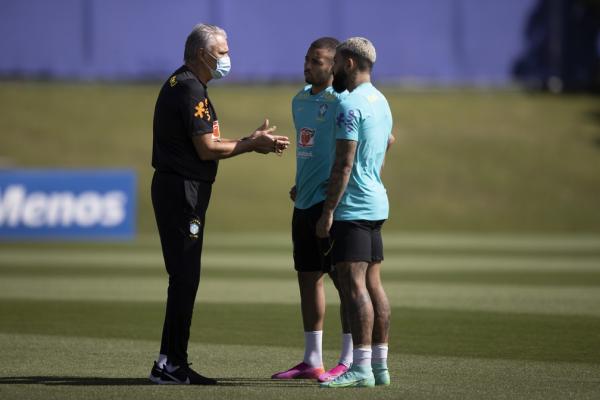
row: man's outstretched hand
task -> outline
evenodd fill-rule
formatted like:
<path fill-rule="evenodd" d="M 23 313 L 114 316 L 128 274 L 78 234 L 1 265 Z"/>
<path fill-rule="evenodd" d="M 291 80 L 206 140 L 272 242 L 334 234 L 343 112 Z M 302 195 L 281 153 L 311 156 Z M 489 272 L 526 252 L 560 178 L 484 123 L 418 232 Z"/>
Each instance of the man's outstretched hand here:
<path fill-rule="evenodd" d="M 253 145 L 252 147 L 254 151 L 265 154 L 273 152 L 280 155 L 290 146 L 289 138 L 285 136 L 274 135 L 273 133 L 277 127 L 275 126 L 269 127 L 269 120 L 266 118 L 262 125 L 260 126 L 249 136 L 245 139 L 252 140 Z"/>

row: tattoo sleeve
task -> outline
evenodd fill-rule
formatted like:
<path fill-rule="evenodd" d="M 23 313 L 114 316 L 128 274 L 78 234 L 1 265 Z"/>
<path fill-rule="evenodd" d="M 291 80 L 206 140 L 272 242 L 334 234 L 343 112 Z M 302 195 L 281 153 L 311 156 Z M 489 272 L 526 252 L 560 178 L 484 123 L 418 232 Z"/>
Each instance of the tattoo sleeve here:
<path fill-rule="evenodd" d="M 335 158 L 329 179 L 327 191 L 327 197 L 324 204 L 323 211 L 326 212 L 333 212 L 337 206 L 346 189 L 352 169 L 357 146 L 357 142 L 352 140 L 337 139 L 336 142 Z"/>

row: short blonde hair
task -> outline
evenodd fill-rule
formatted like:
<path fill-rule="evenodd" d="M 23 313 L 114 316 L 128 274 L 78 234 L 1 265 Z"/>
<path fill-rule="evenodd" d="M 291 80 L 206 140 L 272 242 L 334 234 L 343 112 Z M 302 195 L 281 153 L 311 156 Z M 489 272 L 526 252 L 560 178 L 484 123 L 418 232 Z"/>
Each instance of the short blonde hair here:
<path fill-rule="evenodd" d="M 345 53 L 349 53 L 362 58 L 369 62 L 371 65 L 375 63 L 376 59 L 376 51 L 372 43 L 367 39 L 363 37 L 351 37 L 338 45 L 336 49 L 337 51 Z"/>

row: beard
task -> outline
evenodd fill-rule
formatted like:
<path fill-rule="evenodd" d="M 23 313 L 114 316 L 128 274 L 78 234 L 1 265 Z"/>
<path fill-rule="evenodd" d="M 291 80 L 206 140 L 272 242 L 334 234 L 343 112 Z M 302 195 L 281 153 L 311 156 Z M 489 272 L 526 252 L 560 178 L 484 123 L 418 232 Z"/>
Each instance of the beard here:
<path fill-rule="evenodd" d="M 333 89 L 338 93 L 341 93 L 347 90 L 347 75 L 344 70 L 340 70 L 340 71 L 334 74 L 334 77 L 332 85 Z"/>
<path fill-rule="evenodd" d="M 305 82 L 309 84 L 314 84 L 313 79 L 311 75 L 307 75 L 306 71 L 304 74 L 305 78 Z"/>

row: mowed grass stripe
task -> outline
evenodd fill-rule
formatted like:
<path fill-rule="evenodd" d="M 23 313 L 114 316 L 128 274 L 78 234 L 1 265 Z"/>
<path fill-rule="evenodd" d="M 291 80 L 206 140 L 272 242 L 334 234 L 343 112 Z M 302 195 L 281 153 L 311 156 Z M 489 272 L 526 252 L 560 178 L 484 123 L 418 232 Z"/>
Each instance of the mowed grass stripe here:
<path fill-rule="evenodd" d="M 533 258 L 542 256 L 549 257 L 564 257 L 585 259 L 600 258 L 600 248 L 564 249 L 541 250 L 537 249 L 505 249 L 469 248 L 402 246 L 392 246 L 385 242 L 384 251 L 386 256 L 402 256 L 406 255 L 421 256 L 460 256 Z M 69 253 L 78 254 L 85 252 L 89 254 L 102 254 L 108 251 L 113 255 L 126 257 L 130 254 L 135 254 L 144 257 L 151 255 L 161 255 L 159 242 L 151 246 L 141 246 L 135 243 L 127 244 L 80 244 L 76 245 L 64 243 L 56 244 L 31 244 L 26 246 L 19 244 L 10 245 L 6 243 L 0 243 L 0 254 L 6 254 L 6 257 L 18 257 L 18 254 L 36 252 L 43 254 Z M 257 246 L 234 246 L 230 244 L 204 246 L 204 254 L 221 254 L 242 253 L 253 257 L 263 254 L 292 257 L 292 246 L 281 246 L 277 247 L 269 245 Z"/>
<path fill-rule="evenodd" d="M 453 232 L 435 233 L 419 233 L 386 231 L 384 226 L 383 234 L 384 246 L 388 248 L 411 248 L 434 249 L 505 251 L 533 251 L 550 252 L 573 251 L 600 251 L 600 235 L 586 234 L 552 234 L 538 235 L 516 234 L 469 234 Z M 210 232 L 206 235 L 205 246 L 210 247 L 223 247 L 227 246 L 236 248 L 264 246 L 277 247 L 291 247 L 291 238 L 289 232 L 270 233 L 214 233 Z M 153 235 L 140 237 L 139 243 L 153 243 L 157 240 Z"/>
<path fill-rule="evenodd" d="M 540 255 L 536 256 L 493 256 L 453 255 L 419 255 L 407 254 L 387 254 L 383 264 L 386 270 L 396 269 L 420 271 L 425 270 L 519 270 L 554 271 L 600 271 L 600 257 L 577 257 Z M 158 251 L 133 251 L 120 253 L 108 250 L 102 251 L 68 251 L 61 249 L 40 251 L 8 250 L 0 252 L 0 272 L 5 267 L 30 266 L 56 268 L 75 267 L 85 269 L 89 267 L 101 267 L 109 269 L 135 268 L 161 270 L 164 264 L 162 254 Z M 238 269 L 245 267 L 257 270 L 293 270 L 292 254 L 262 253 L 248 253 L 241 251 L 219 252 L 206 250 L 203 254 L 201 263 L 208 268 L 213 267 Z"/>
<path fill-rule="evenodd" d="M 455 283 L 485 285 L 563 286 L 580 286 L 589 287 L 600 286 L 600 268 L 596 271 L 567 270 L 561 271 L 552 270 L 548 271 L 514 270 L 462 270 L 458 269 L 450 270 L 426 270 L 422 271 L 408 270 L 401 270 L 389 268 L 387 264 L 382 274 L 385 282 L 408 282 Z M 31 277 L 35 278 L 52 277 L 130 277 L 166 277 L 166 271 L 162 268 L 144 268 L 124 266 L 117 268 L 107 268 L 103 266 L 69 266 L 57 265 L 52 267 L 35 265 L 21 265 L 17 266 L 0 266 L 0 277 Z M 203 279 L 228 278 L 256 280 L 296 280 L 296 272 L 290 268 L 280 268 L 267 271 L 263 269 L 245 268 L 219 268 L 211 264 L 203 269 Z"/>
<path fill-rule="evenodd" d="M 490 233 L 441 232 L 435 233 L 389 231 L 384 225 L 383 236 L 385 244 L 392 247 L 485 249 L 492 250 L 527 250 L 550 251 L 579 250 L 600 250 L 600 235 L 596 234 L 552 233 L 546 234 L 530 234 L 512 233 L 508 234 Z M 215 247 L 254 248 L 258 247 L 271 248 L 291 248 L 291 231 L 272 232 L 266 231 L 240 232 L 221 232 L 213 231 L 209 223 L 205 231 L 204 245 L 208 247 Z M 159 238 L 157 234 L 142 233 L 137 235 L 134 240 L 127 242 L 110 243 L 111 246 L 122 246 L 151 247 L 159 244 Z M 5 242 L 5 244 L 24 247 L 36 246 L 52 248 L 57 243 L 50 240 L 25 242 L 23 241 Z M 64 244 L 72 248 L 85 247 L 93 248 L 106 245 L 103 241 L 87 242 L 83 241 Z"/>
<path fill-rule="evenodd" d="M 594 287 L 558 287 L 491 285 L 385 282 L 384 286 L 392 305 L 416 308 L 440 308 L 452 310 L 474 310 L 516 313 L 527 313 L 600 316 L 600 290 Z M 0 280 L 0 299 L 18 299 L 86 301 L 117 301 L 131 302 L 164 301 L 166 297 L 167 278 L 133 278 L 116 276 L 109 278 L 93 278 L 45 277 L 37 279 L 29 277 L 5 277 Z M 232 278 L 224 279 L 202 279 L 197 299 L 198 303 L 239 303 L 250 302 L 268 304 L 288 304 L 295 305 L 299 303 L 298 284 L 293 280 L 253 280 Z M 331 281 L 325 285 L 328 302 L 332 304 L 340 301 Z"/>
<path fill-rule="evenodd" d="M 594 317 L 523 314 L 394 307 L 390 341 L 391 351 L 395 353 L 483 358 L 600 363 L 600 318 Z M 6 300 L 0 303 L 0 313 L 3 322 L 0 331 L 4 333 L 59 335 L 64 336 L 159 340 L 164 308 L 162 303 L 31 301 Z M 212 303 L 197 306 L 194 318 L 191 341 L 205 343 L 293 347 L 300 348 L 304 342 L 298 306 L 278 304 L 230 304 Z M 340 330 L 336 307 L 328 306 L 324 342 L 326 348 L 338 348 Z"/>
<path fill-rule="evenodd" d="M 600 236 L 596 235 L 575 234 L 563 235 L 484 234 L 475 235 L 460 233 L 429 233 L 383 232 L 385 250 L 391 252 L 401 252 L 435 254 L 442 253 L 446 254 L 515 255 L 538 255 L 543 254 L 576 256 L 581 255 L 596 256 L 600 255 Z M 204 240 L 204 248 L 208 251 L 241 251 L 249 253 L 259 252 L 291 254 L 292 246 L 290 232 L 270 232 L 236 233 L 211 232 L 208 228 Z M 122 242 L 65 242 L 43 241 L 30 242 L 16 241 L 0 242 L 0 252 L 12 250 L 24 250 L 57 251 L 57 244 L 61 249 L 70 251 L 85 250 L 102 250 L 109 249 L 113 252 L 148 251 L 160 251 L 160 244 L 157 234 L 141 234 L 134 241 Z"/>

